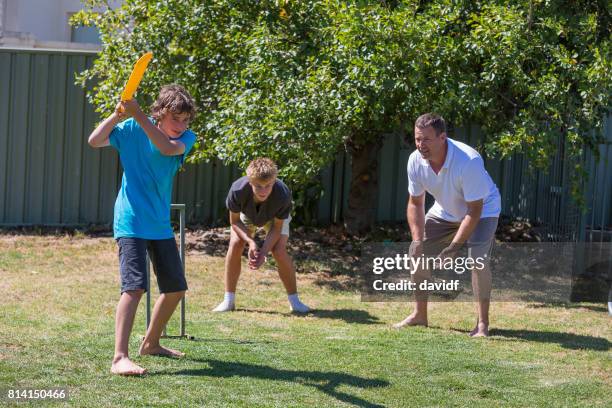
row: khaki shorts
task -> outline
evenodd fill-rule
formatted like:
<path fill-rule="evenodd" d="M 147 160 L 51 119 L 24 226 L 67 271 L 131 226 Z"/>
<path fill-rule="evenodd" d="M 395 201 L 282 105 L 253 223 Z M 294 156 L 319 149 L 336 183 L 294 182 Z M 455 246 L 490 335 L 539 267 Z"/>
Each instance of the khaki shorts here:
<path fill-rule="evenodd" d="M 426 250 L 430 255 L 434 255 L 438 253 L 451 242 L 461 223 L 452 222 L 436 217 L 427 215 L 425 221 L 424 241 L 423 243 Z M 475 258 L 482 257 L 489 258 L 491 254 L 491 250 L 495 240 L 495 233 L 498 222 L 498 217 L 481 218 L 471 236 L 468 240 L 467 245 L 470 257 Z"/>
<path fill-rule="evenodd" d="M 240 219 L 247 228 L 252 237 L 257 231 L 257 230 L 262 229 L 267 233 L 269 232 L 273 225 L 274 220 L 272 220 L 260 227 L 253 224 L 253 223 L 244 213 L 240 213 Z M 289 215 L 287 219 L 284 219 L 281 229 L 281 235 L 289 236 L 291 216 Z"/>

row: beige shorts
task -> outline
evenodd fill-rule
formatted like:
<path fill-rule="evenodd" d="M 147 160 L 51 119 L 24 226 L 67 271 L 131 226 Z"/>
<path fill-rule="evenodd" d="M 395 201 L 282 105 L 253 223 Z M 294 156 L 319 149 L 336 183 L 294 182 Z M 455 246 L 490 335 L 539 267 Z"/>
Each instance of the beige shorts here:
<path fill-rule="evenodd" d="M 424 244 L 427 249 L 425 252 L 431 255 L 438 253 L 451 242 L 461 223 L 450 222 L 443 219 L 427 215 L 425 221 Z M 490 257 L 492 247 L 495 241 L 495 233 L 498 222 L 498 217 L 488 217 L 486 218 L 481 218 L 467 243 L 468 250 L 471 257 Z"/>
<path fill-rule="evenodd" d="M 257 232 L 258 229 L 263 229 L 267 233 L 269 232 L 273 225 L 274 220 L 272 220 L 260 227 L 254 225 L 252 221 L 246 217 L 245 213 L 240 213 L 240 219 L 247 228 L 250 234 L 253 235 Z M 291 216 L 289 215 L 287 219 L 284 219 L 281 229 L 281 235 L 289 236 Z"/>

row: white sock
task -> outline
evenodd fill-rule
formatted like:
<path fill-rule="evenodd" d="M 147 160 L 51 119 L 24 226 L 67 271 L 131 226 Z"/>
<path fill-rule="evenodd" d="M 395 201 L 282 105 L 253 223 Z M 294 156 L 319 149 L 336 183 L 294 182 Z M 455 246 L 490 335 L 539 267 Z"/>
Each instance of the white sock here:
<path fill-rule="evenodd" d="M 225 292 L 224 296 L 224 300 L 216 307 L 213 310 L 213 312 L 226 312 L 231 311 L 235 309 L 234 300 L 235 302 L 235 293 L 233 292 Z"/>
<path fill-rule="evenodd" d="M 292 310 L 296 312 L 306 313 L 310 311 L 310 308 L 301 302 L 297 293 L 292 294 L 288 295 L 288 299 Z"/>
<path fill-rule="evenodd" d="M 235 301 L 235 292 L 225 292 L 224 296 L 224 300 L 225 302 L 229 302 L 234 303 Z"/>

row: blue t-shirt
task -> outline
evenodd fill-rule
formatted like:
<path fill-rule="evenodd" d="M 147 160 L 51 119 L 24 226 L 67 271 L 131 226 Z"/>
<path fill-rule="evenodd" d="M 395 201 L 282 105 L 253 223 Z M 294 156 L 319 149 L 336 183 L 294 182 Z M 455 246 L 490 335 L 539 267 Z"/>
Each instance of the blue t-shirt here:
<path fill-rule="evenodd" d="M 116 125 L 109 137 L 110 144 L 118 150 L 121 162 L 124 170 L 121 186 L 114 206 L 114 237 L 132 237 L 146 239 L 166 239 L 174 237 L 170 222 L 170 213 L 173 178 L 196 141 L 196 135 L 188 129 L 177 139 L 185 145 L 185 151 L 182 155 L 170 156 L 163 155 L 148 137 L 142 128 L 134 119 L 130 118 Z"/>

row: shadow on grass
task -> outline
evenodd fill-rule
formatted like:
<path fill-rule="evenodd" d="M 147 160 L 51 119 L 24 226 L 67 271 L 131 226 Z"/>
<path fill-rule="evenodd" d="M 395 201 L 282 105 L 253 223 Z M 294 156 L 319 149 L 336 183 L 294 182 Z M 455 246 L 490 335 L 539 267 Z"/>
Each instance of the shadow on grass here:
<path fill-rule="evenodd" d="M 598 337 L 559 332 L 524 330 L 500 329 L 491 329 L 490 336 L 498 336 L 545 343 L 556 343 L 565 348 L 578 350 L 583 349 L 601 351 L 608 351 L 611 345 L 610 341 L 604 338 Z"/>
<path fill-rule="evenodd" d="M 337 390 L 338 386 L 347 385 L 364 389 L 369 388 L 385 387 L 390 385 L 389 381 L 377 379 L 369 379 L 338 372 L 327 372 L 279 369 L 268 366 L 208 359 L 190 359 L 190 360 L 207 364 L 208 368 L 182 370 L 171 373 L 176 375 L 199 376 L 226 378 L 237 376 L 277 381 L 291 382 L 313 387 L 326 394 L 340 401 L 360 407 L 382 407 L 383 405 L 374 404 L 356 396 Z"/>
<path fill-rule="evenodd" d="M 355 309 L 333 309 L 329 310 L 321 309 L 316 309 L 311 314 L 316 317 L 323 318 L 343 320 L 348 323 L 369 324 L 384 324 L 379 321 L 378 317 L 372 315 L 367 311 Z"/>
<path fill-rule="evenodd" d="M 328 310 L 324 309 L 315 309 L 308 313 L 304 314 L 287 312 L 287 313 L 265 310 L 240 308 L 235 311 L 280 315 L 283 316 L 313 316 L 313 317 L 330 319 L 343 320 L 347 323 L 370 324 L 384 324 L 379 321 L 378 317 L 372 315 L 367 311 L 356 309 L 332 309 Z"/>
<path fill-rule="evenodd" d="M 531 304 L 526 307 L 535 309 L 546 308 L 554 308 L 577 309 L 587 309 L 592 311 L 601 312 L 608 312 L 607 305 L 596 305 L 576 303 L 563 303 L 554 302 L 550 303 L 541 303 Z"/>
<path fill-rule="evenodd" d="M 260 340 L 256 341 L 240 339 L 234 339 L 212 338 L 205 338 L 193 337 L 188 340 L 196 342 L 213 343 L 228 343 L 240 345 L 252 345 L 271 344 L 275 342 L 264 340 Z"/>

